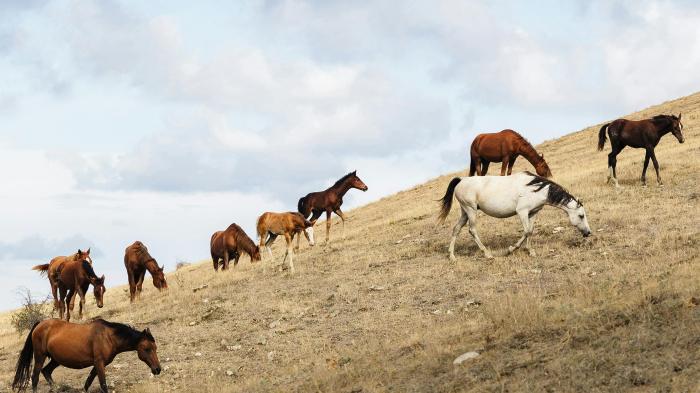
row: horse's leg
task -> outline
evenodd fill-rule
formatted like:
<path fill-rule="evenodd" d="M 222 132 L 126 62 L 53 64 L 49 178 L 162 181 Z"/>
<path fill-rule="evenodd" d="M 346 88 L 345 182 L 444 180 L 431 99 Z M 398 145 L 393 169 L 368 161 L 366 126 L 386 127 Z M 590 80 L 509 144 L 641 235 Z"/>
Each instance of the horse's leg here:
<path fill-rule="evenodd" d="M 325 243 L 328 244 L 329 242 L 329 234 L 331 226 L 331 212 L 332 211 L 328 210 L 326 212 L 326 238 Z"/>
<path fill-rule="evenodd" d="M 512 170 L 515 162 L 517 158 L 517 156 L 511 156 L 509 159 L 508 163 L 508 167 L 507 174 L 509 177 L 512 173 Z"/>
<path fill-rule="evenodd" d="M 516 212 L 521 220 L 523 227 L 524 232 L 521 238 L 517 241 L 515 245 L 508 248 L 508 253 L 512 253 L 520 247 L 524 241 L 528 239 L 531 233 L 531 228 L 529 217 L 529 209 L 523 209 Z"/>
<path fill-rule="evenodd" d="M 296 236 L 296 244 L 293 251 L 298 253 L 300 249 L 300 242 L 301 236 L 299 235 L 300 236 Z M 295 235 L 293 235 L 293 241 Z"/>
<path fill-rule="evenodd" d="M 127 269 L 128 280 L 129 284 L 130 296 L 130 303 L 133 303 L 135 299 L 135 295 L 136 287 L 134 275 L 132 270 L 131 269 Z"/>
<path fill-rule="evenodd" d="M 476 230 L 477 210 L 470 207 L 467 207 L 466 212 L 468 217 L 469 231 L 473 237 L 478 246 L 485 254 L 486 258 L 493 258 L 491 253 L 483 244 L 480 239 Z"/>
<path fill-rule="evenodd" d="M 94 368 L 97 369 L 97 374 L 101 389 L 103 393 L 108 393 L 108 389 L 106 381 L 105 370 L 105 366 L 103 361 L 102 361 L 97 360 L 95 364 Z"/>
<path fill-rule="evenodd" d="M 84 385 L 84 390 L 87 392 L 92 383 L 94 379 L 97 375 L 97 371 L 96 367 L 93 367 L 90 372 L 88 376 Z"/>
<path fill-rule="evenodd" d="M 655 156 L 655 153 L 653 148 L 652 147 L 650 151 L 651 159 L 652 161 L 655 169 L 657 178 L 657 182 L 659 186 L 663 186 L 663 183 L 660 177 L 659 169 L 659 165 L 657 160 Z"/>
<path fill-rule="evenodd" d="M 508 157 L 503 157 L 502 160 L 502 164 L 500 176 L 505 176 L 507 171 L 508 165 L 509 162 Z"/>
<path fill-rule="evenodd" d="M 620 187 L 616 175 L 616 156 L 621 152 L 624 147 L 621 148 L 617 145 L 613 145 L 611 153 L 609 153 L 608 158 L 609 171 L 608 182 L 612 179 L 614 181 L 615 187 Z"/>
<path fill-rule="evenodd" d="M 227 247 L 224 247 L 223 260 L 223 264 L 222 271 L 227 270 L 229 265 L 229 253 Z"/>
<path fill-rule="evenodd" d="M 213 267 L 216 273 L 217 271 L 218 273 L 218 266 L 219 268 L 218 262 L 218 258 L 212 254 L 212 259 Z"/>
<path fill-rule="evenodd" d="M 234 267 L 237 266 L 238 263 L 240 258 L 241 254 L 237 252 L 234 259 Z"/>
<path fill-rule="evenodd" d="M 85 302 L 85 293 L 86 291 L 79 287 L 77 290 L 80 298 L 79 303 L 79 319 L 81 319 L 82 321 L 83 315 L 83 310 Z"/>
<path fill-rule="evenodd" d="M 54 382 L 52 378 L 52 373 L 60 364 L 56 361 L 52 359 L 51 359 L 48 365 L 44 367 L 41 371 L 49 385 L 51 386 L 55 383 Z"/>
<path fill-rule="evenodd" d="M 35 362 L 33 371 L 31 379 L 33 392 L 36 393 L 38 385 L 40 372 L 41 372 L 46 356 L 44 352 L 39 350 L 39 348 L 34 348 L 34 362 Z"/>
<path fill-rule="evenodd" d="M 482 167 L 480 176 L 485 176 L 487 173 L 489 168 L 490 162 L 486 160 L 482 160 L 481 169 Z"/>
<path fill-rule="evenodd" d="M 295 270 L 293 262 L 293 258 L 292 241 L 291 236 L 289 233 L 285 233 L 285 239 L 287 247 L 287 250 L 285 256 L 285 260 L 287 255 L 289 255 L 290 262 L 289 262 L 291 274 L 294 274 Z"/>
<path fill-rule="evenodd" d="M 450 260 L 455 261 L 456 259 L 454 252 L 455 243 L 458 235 L 462 228 L 467 223 L 468 217 L 465 211 L 462 209 L 462 213 L 459 219 L 456 223 L 453 228 L 452 235 L 449 246 L 448 251 L 449 249 L 449 256 Z"/>
<path fill-rule="evenodd" d="M 136 289 L 137 298 L 139 301 L 141 296 L 142 290 L 142 288 L 145 277 L 146 271 L 145 267 L 143 270 L 139 271 L 138 278 L 137 276 Z"/>
<path fill-rule="evenodd" d="M 67 304 L 66 311 L 66 321 L 70 321 L 70 313 L 73 309 L 74 307 L 74 303 L 76 292 L 75 290 L 68 290 L 67 298 L 66 300 Z"/>
<path fill-rule="evenodd" d="M 62 288 L 59 291 L 58 309 L 59 313 L 59 319 L 63 320 L 65 310 L 66 290 Z"/>
<path fill-rule="evenodd" d="M 345 236 L 345 216 L 343 212 L 342 212 L 340 208 L 337 208 L 337 209 L 333 211 L 341 218 L 342 226 L 342 234 L 341 236 L 344 240 Z"/>
<path fill-rule="evenodd" d="M 51 286 L 52 293 L 54 300 L 54 308 L 55 310 L 59 310 L 60 306 L 59 298 L 57 293 L 58 287 L 54 282 L 50 282 Z"/>
<path fill-rule="evenodd" d="M 529 221 L 530 227 L 529 232 L 530 230 L 530 234 L 527 238 L 525 243 L 525 247 L 531 257 L 537 256 L 536 255 L 535 251 L 531 249 L 530 244 L 530 242 L 531 236 L 534 231 L 534 219 L 535 213 L 531 212 L 529 215 Z"/>
<path fill-rule="evenodd" d="M 276 240 L 277 235 L 275 234 L 270 233 L 268 238 L 266 242 L 265 243 L 265 247 L 266 247 L 268 252 L 271 259 L 273 258 L 270 245 Z"/>
<path fill-rule="evenodd" d="M 642 173 L 641 178 L 642 185 L 646 187 L 647 186 L 646 179 L 646 173 L 651 155 L 649 149 L 647 149 L 645 155 L 645 159 Z"/>

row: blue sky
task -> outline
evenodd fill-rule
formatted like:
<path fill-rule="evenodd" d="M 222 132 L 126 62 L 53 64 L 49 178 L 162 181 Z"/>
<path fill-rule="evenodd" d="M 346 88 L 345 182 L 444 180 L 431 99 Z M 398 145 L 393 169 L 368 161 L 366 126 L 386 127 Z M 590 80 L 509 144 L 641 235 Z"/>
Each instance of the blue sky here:
<path fill-rule="evenodd" d="M 236 221 L 252 234 L 256 216 L 264 211 L 293 210 L 300 195 L 323 188 L 354 168 L 369 187 L 368 193 L 351 192 L 345 202 L 348 207 L 363 204 L 446 172 L 466 168 L 468 145 L 475 134 L 513 128 L 538 143 L 610 118 L 697 91 L 700 60 L 700 8 L 689 1 L 547 1 L 535 2 L 393 1 L 371 2 L 297 1 L 206 2 L 164 1 L 10 1 L 0 2 L 0 182 L 0 261 L 6 273 L 0 278 L 0 310 L 17 306 L 20 285 L 46 295 L 48 284 L 29 267 L 92 245 L 98 273 L 106 273 L 109 285 L 124 284 L 123 249 L 137 238 L 147 244 L 153 255 L 171 271 L 178 260 L 197 261 L 207 258 L 210 233 Z"/>

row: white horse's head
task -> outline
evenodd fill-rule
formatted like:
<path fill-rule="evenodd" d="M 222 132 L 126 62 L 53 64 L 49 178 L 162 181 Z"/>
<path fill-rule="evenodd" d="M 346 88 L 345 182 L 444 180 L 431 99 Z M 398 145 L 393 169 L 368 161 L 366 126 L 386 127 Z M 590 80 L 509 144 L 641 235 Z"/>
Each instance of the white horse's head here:
<path fill-rule="evenodd" d="M 313 226 L 310 226 L 306 228 L 305 227 L 304 232 L 305 236 L 310 246 L 314 246 L 315 244 L 314 235 L 314 231 Z"/>
<path fill-rule="evenodd" d="M 566 210 L 571 224 L 577 228 L 581 233 L 584 237 L 588 237 L 591 233 L 586 214 L 585 210 L 581 202 L 573 199 L 566 205 Z"/>

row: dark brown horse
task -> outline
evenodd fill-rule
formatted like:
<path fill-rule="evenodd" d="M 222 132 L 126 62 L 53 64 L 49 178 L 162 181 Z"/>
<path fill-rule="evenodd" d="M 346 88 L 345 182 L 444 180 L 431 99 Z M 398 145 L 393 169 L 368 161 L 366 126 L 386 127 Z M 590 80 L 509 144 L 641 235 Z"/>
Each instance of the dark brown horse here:
<path fill-rule="evenodd" d="M 250 256 L 252 262 L 261 260 L 260 249 L 238 224 L 233 223 L 224 231 L 218 231 L 213 234 L 210 241 L 210 250 L 214 268 L 217 272 L 220 265 L 223 270 L 227 270 L 231 259 L 234 258 L 234 267 L 238 264 L 240 257 L 242 251 Z"/>
<path fill-rule="evenodd" d="M 63 264 L 58 274 L 58 286 L 60 298 L 59 305 L 59 315 L 62 320 L 64 312 L 66 313 L 66 320 L 70 321 L 70 312 L 73 311 L 76 294 L 80 296 L 79 307 L 79 318 L 82 319 L 82 315 L 85 302 L 85 295 L 90 285 L 93 285 L 93 291 L 98 308 L 103 308 L 103 297 L 106 290 L 104 285 L 105 279 L 104 275 L 98 278 L 89 262 L 84 261 L 70 261 Z M 68 302 L 68 306 L 66 311 L 66 302 Z"/>
<path fill-rule="evenodd" d="M 130 290 L 130 302 L 134 302 L 135 298 L 140 297 L 146 270 L 151 274 L 153 283 L 156 288 L 160 290 L 167 289 L 168 287 L 164 274 L 164 266 L 158 266 L 157 261 L 150 254 L 146 246 L 141 241 L 136 241 L 125 249 L 124 263 L 127 272 Z"/>
<path fill-rule="evenodd" d="M 46 275 L 49 280 L 54 301 L 54 309 L 58 310 L 60 306 L 58 294 L 58 274 L 64 263 L 71 261 L 86 261 L 92 266 L 92 260 L 90 256 L 90 247 L 85 251 L 78 249 L 78 252 L 69 256 L 58 256 L 54 258 L 47 264 L 36 265 L 31 269 L 39 271 L 41 275 Z"/>
<path fill-rule="evenodd" d="M 272 255 L 270 246 L 280 234 L 285 237 L 287 248 L 282 264 L 286 261 L 288 255 L 290 259 L 290 270 L 294 274 L 293 253 L 291 247 L 292 240 L 294 235 L 301 237 L 300 233 L 303 232 L 311 246 L 315 244 L 313 227 L 315 222 L 306 220 L 301 213 L 293 212 L 276 213 L 270 212 L 266 212 L 259 217 L 257 223 L 257 232 L 260 242 L 258 249 L 261 250 L 266 246 L 271 259 Z"/>
<path fill-rule="evenodd" d="M 340 217 L 344 228 L 345 217 L 340 208 L 343 202 L 343 197 L 349 189 L 354 188 L 364 191 L 369 189 L 356 174 L 356 170 L 344 176 L 340 179 L 332 186 L 324 191 L 310 193 L 298 200 L 298 212 L 302 214 L 305 219 L 311 216 L 310 221 L 315 223 L 324 211 L 326 214 L 326 243 L 329 243 L 329 233 L 331 225 L 331 213 L 334 212 Z M 299 239 L 297 242 L 297 249 L 299 244 Z"/>
<path fill-rule="evenodd" d="M 471 155 L 469 176 L 476 174 L 480 176 L 486 175 L 490 162 L 501 162 L 501 176 L 507 175 L 511 175 L 514 164 L 518 156 L 522 156 L 530 162 L 534 167 L 538 175 L 547 178 L 551 178 L 552 174 L 545 160 L 543 155 L 538 153 L 528 141 L 518 133 L 509 129 L 494 133 L 478 134 L 472 143 L 470 150 L 470 157 Z"/>
<path fill-rule="evenodd" d="M 659 167 L 654 150 L 662 137 L 670 132 L 676 137 L 679 143 L 684 143 L 684 138 L 682 131 L 681 114 L 677 115 L 657 115 L 652 118 L 638 121 L 619 119 L 603 125 L 599 132 L 598 150 L 602 152 L 606 139 L 606 129 L 610 138 L 612 149 L 608 156 L 608 165 L 609 171 L 607 182 L 614 180 L 615 187 L 619 187 L 616 174 L 617 155 L 627 146 L 635 148 L 642 148 L 646 150 L 645 160 L 641 177 L 642 184 L 646 187 L 646 173 L 650 158 L 653 162 L 659 186 L 664 186 L 659 173 Z"/>
<path fill-rule="evenodd" d="M 136 351 L 139 359 L 147 365 L 155 376 L 161 372 L 155 340 L 149 329 L 139 331 L 127 325 L 97 319 L 87 324 L 75 324 L 56 319 L 50 319 L 39 322 L 32 327 L 17 360 L 15 376 L 12 385 L 12 389 L 20 392 L 26 390 L 31 379 L 33 392 L 36 393 L 39 380 L 39 373 L 43 374 L 51 388 L 54 384 L 51 373 L 59 366 L 75 369 L 81 369 L 93 366 L 84 385 L 84 391 L 88 390 L 97 375 L 103 393 L 108 393 L 105 372 L 105 367 L 111 363 L 117 354 L 129 351 Z M 32 358 L 34 362 L 34 367 L 30 378 Z M 46 358 L 50 359 L 49 363 L 43 368 Z"/>

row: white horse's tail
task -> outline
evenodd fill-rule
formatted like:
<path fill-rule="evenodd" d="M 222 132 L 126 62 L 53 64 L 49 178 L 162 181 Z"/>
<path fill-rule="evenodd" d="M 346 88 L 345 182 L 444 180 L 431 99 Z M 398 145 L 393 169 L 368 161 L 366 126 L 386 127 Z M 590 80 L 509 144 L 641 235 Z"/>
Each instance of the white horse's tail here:
<path fill-rule="evenodd" d="M 450 182 L 448 186 L 445 194 L 441 200 L 441 209 L 440 213 L 438 217 L 438 222 L 443 223 L 450 212 L 453 199 L 454 191 L 457 186 L 462 179 L 458 177 L 454 177 Z"/>

